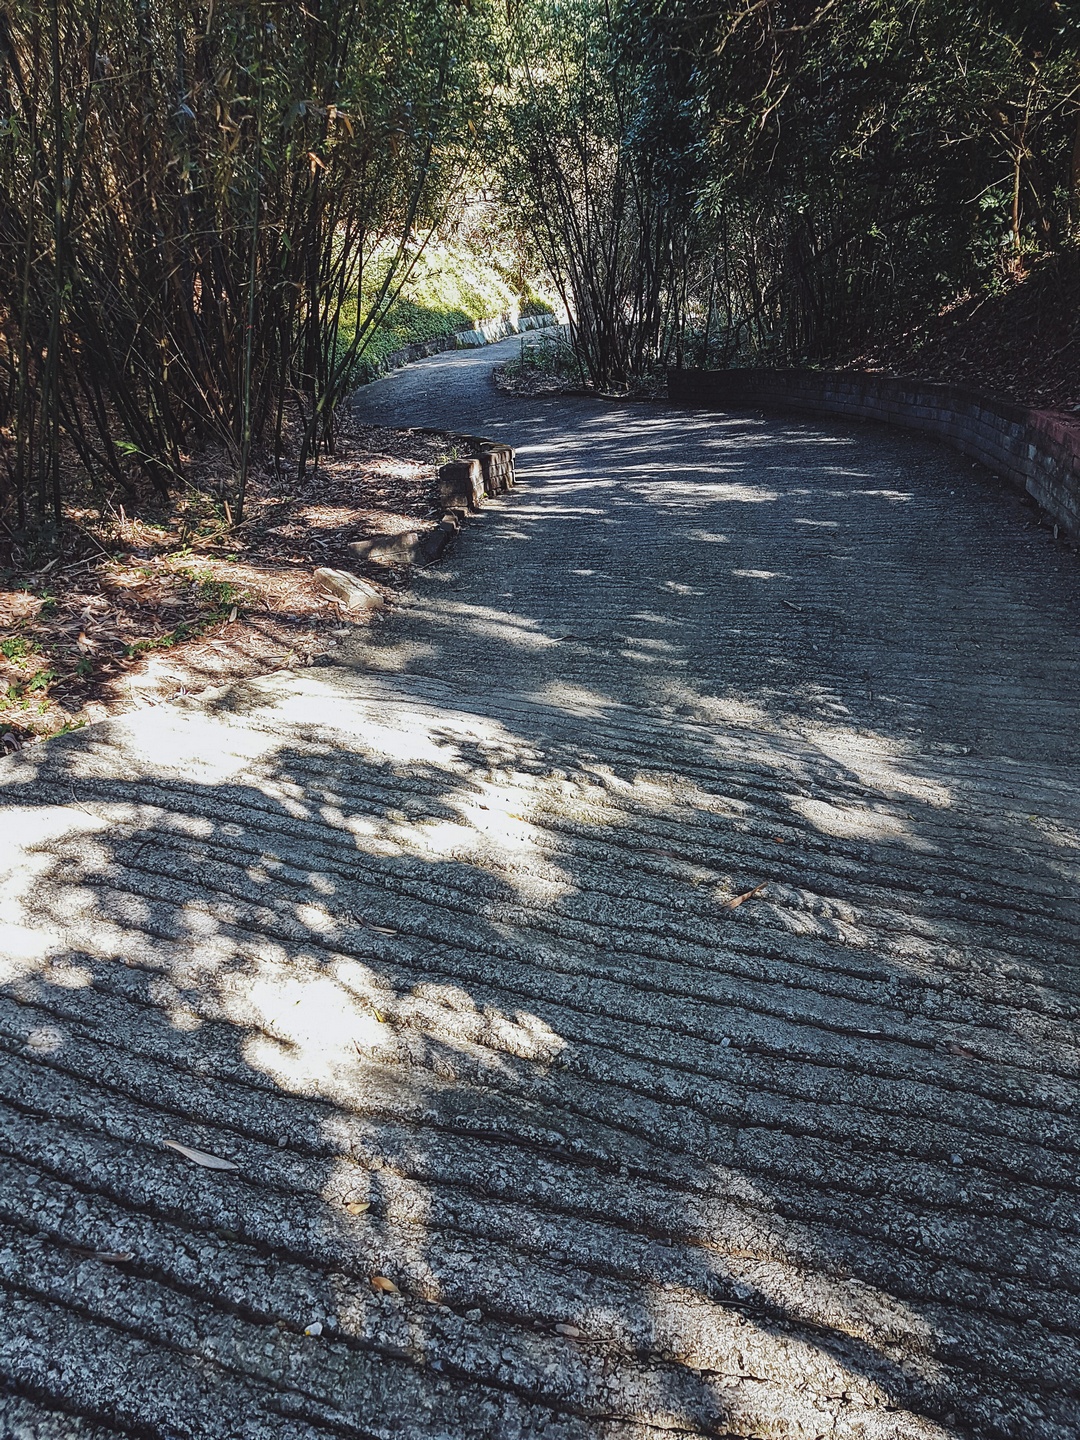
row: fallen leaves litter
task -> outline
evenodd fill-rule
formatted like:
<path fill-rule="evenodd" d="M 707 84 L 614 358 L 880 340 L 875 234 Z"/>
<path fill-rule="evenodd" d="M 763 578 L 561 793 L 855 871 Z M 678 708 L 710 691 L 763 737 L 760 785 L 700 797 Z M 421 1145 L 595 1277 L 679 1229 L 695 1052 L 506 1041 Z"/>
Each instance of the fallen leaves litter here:
<path fill-rule="evenodd" d="M 752 889 L 742 893 L 725 902 L 722 907 L 731 910 L 733 910 L 739 907 L 748 900 L 753 898 L 762 893 L 766 888 L 768 882 L 763 882 Z"/>
<path fill-rule="evenodd" d="M 387 1277 L 380 1275 L 372 1275 L 370 1278 L 370 1283 L 373 1289 L 380 1292 L 392 1295 L 398 1295 L 401 1293 L 397 1286 Z"/>
<path fill-rule="evenodd" d="M 167 1138 L 163 1143 L 193 1163 L 207 1169 L 223 1171 L 235 1171 L 240 1168 L 233 1162 Z"/>
<path fill-rule="evenodd" d="M 113 713 L 291 665 L 314 664 L 334 651 L 326 632 L 342 627 L 341 616 L 313 584 L 313 566 L 355 566 L 349 546 L 355 539 L 425 529 L 438 514 L 437 469 L 449 447 L 465 437 L 358 425 L 343 419 L 343 444 L 282 496 L 276 466 L 253 469 L 245 523 L 234 525 L 227 503 L 217 499 L 229 458 L 214 447 L 185 461 L 185 481 L 165 503 L 144 494 L 134 514 L 92 496 L 65 515 L 65 560 L 32 569 L 33 551 L 13 541 L 0 584 L 0 627 L 14 643 L 0 657 L 0 748 L 90 722 L 89 704 Z M 371 563 L 379 591 L 392 592 L 406 584 L 407 574 Z"/>
<path fill-rule="evenodd" d="M 371 1207 L 370 1202 L 346 1202 L 344 1208 L 349 1214 L 358 1215 L 367 1212 Z"/>

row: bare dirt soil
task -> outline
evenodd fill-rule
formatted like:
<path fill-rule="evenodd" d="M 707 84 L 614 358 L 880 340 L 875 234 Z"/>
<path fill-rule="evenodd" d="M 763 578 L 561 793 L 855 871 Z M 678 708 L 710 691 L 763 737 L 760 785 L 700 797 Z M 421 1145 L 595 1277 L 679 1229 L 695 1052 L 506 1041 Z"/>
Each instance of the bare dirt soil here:
<path fill-rule="evenodd" d="M 361 573 L 389 596 L 408 584 L 408 569 L 358 563 L 347 547 L 354 540 L 423 527 L 440 514 L 435 494 L 437 466 L 462 447 L 451 434 L 346 424 L 333 456 L 325 457 L 300 486 L 291 474 L 280 480 L 267 470 L 254 477 L 243 524 L 237 525 L 227 504 L 215 498 L 211 474 L 170 501 L 131 506 L 101 497 L 66 514 L 65 558 L 38 563 L 35 555 L 9 546 L 10 568 L 0 574 L 0 742 L 6 751 L 119 711 L 202 689 L 215 683 L 312 663 L 332 651 L 365 616 L 351 616 L 316 587 L 313 569 L 325 565 Z"/>

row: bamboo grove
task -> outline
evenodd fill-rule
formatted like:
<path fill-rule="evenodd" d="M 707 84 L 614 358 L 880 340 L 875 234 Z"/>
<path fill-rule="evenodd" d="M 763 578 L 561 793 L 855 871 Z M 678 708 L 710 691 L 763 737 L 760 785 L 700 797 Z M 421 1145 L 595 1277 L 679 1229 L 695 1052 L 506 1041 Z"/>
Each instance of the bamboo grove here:
<path fill-rule="evenodd" d="M 529 8 L 513 137 L 533 230 L 578 322 L 578 346 L 593 378 L 607 384 L 686 357 L 715 364 L 820 360 L 895 326 L 904 326 L 963 292 L 991 285 L 1035 255 L 1076 245 L 1080 232 L 1080 4 L 1073 0 L 609 0 L 536 0 Z"/>
<path fill-rule="evenodd" d="M 521 259 L 563 293 L 580 362 L 597 387 L 620 385 L 668 363 L 818 360 L 1004 273 L 1027 254 L 1075 245 L 1080 228 L 1080 20 L 1072 0 L 254 0 L 4 0 L 0 17 L 0 517 L 8 528 L 59 528 L 67 486 L 167 491 L 182 481 L 186 455 L 205 445 L 226 455 L 230 501 L 241 514 L 252 457 L 298 475 L 334 440 L 334 411 L 354 380 L 357 360 L 429 235 L 446 233 L 467 190 L 487 196 Z"/>
<path fill-rule="evenodd" d="M 309 3 L 138 0 L 19 0 L 0 9 L 0 294 L 3 298 L 0 374 L 9 435 L 3 482 L 15 525 L 34 513 L 60 523 L 62 446 L 73 450 L 87 475 L 126 488 L 140 481 L 164 492 L 181 475 L 183 454 L 199 444 L 217 443 L 231 456 L 239 511 L 253 444 L 281 455 L 287 419 L 301 436 L 294 462 L 301 471 L 317 447 L 332 440 L 333 414 L 368 331 L 407 269 L 410 241 L 439 224 L 442 207 L 469 156 L 468 118 L 481 106 L 484 69 L 472 63 L 483 28 L 440 0 L 313 0 Z M 344 337 L 340 320 L 359 295 L 365 266 L 378 248 L 383 258 L 381 283 Z"/>

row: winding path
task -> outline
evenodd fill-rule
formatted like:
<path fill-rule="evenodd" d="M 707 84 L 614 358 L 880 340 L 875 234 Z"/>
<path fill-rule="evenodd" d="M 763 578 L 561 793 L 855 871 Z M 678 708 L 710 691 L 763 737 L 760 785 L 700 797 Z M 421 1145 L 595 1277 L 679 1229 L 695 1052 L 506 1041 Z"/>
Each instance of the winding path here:
<path fill-rule="evenodd" d="M 335 666 L 283 674 L 93 728 L 3 762 L 0 1032 L 0 1435 L 45 1440 L 322 1440 L 326 1437 L 509 1440 L 715 1436 L 1073 1440 L 1080 1431 L 1080 906 L 1076 884 L 1080 849 L 1080 569 L 1014 496 L 938 448 L 883 432 L 569 399 L 509 400 L 492 388 L 492 351 L 437 357 L 370 387 L 356 401 L 364 418 L 492 433 L 519 445 L 521 491 L 491 504 L 443 565 L 421 573 L 406 601 Z M 232 1162 L 227 1172 L 188 1160 L 169 1140 Z"/>

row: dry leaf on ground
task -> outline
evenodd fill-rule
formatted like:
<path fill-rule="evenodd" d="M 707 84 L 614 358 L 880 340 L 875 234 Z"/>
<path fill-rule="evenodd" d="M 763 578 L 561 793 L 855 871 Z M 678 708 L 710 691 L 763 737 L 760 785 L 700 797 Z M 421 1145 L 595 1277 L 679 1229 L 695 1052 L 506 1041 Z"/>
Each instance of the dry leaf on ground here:
<path fill-rule="evenodd" d="M 387 1277 L 380 1275 L 372 1275 L 370 1278 L 370 1283 L 373 1289 L 380 1292 L 393 1295 L 397 1295 L 401 1293 L 397 1286 Z"/>
<path fill-rule="evenodd" d="M 225 1171 L 234 1171 L 240 1169 L 237 1165 L 230 1161 L 170 1139 L 165 1139 L 163 1143 L 192 1162 L 204 1168 Z"/>
<path fill-rule="evenodd" d="M 727 909 L 734 910 L 750 899 L 755 897 L 763 892 L 766 888 L 768 882 L 762 882 L 761 884 L 725 902 L 722 907 Z"/>

